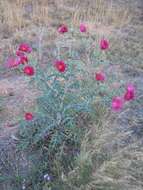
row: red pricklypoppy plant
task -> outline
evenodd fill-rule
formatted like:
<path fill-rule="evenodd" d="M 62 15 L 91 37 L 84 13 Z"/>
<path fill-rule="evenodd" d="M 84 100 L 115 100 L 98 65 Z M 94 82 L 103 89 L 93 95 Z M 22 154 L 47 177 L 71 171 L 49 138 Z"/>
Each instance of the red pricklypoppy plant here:
<path fill-rule="evenodd" d="M 65 61 L 58 60 L 56 61 L 55 61 L 54 65 L 57 70 L 62 73 L 65 72 L 65 71 L 67 67 L 67 65 L 63 62 Z"/>
<path fill-rule="evenodd" d="M 25 74 L 29 76 L 33 76 L 35 72 L 33 67 L 31 66 L 25 66 L 23 71 L 24 71 Z"/>
<path fill-rule="evenodd" d="M 26 113 L 25 114 L 25 120 L 29 121 L 33 119 L 33 114 L 29 112 L 28 112 Z"/>
<path fill-rule="evenodd" d="M 97 72 L 95 75 L 95 79 L 98 81 L 103 81 L 101 82 L 105 81 L 105 74 L 102 72 Z"/>
<path fill-rule="evenodd" d="M 18 50 L 23 52 L 30 53 L 32 52 L 32 49 L 30 45 L 26 43 L 21 43 L 18 49 Z"/>
<path fill-rule="evenodd" d="M 109 49 L 109 41 L 105 39 L 102 39 L 100 42 L 100 49 L 103 50 Z"/>
<path fill-rule="evenodd" d="M 128 84 L 130 85 L 127 85 L 126 92 L 124 95 L 124 100 L 126 101 L 133 100 L 135 96 L 135 88 L 132 84 Z"/>
<path fill-rule="evenodd" d="M 85 24 L 81 23 L 80 26 L 80 32 L 84 33 L 87 32 L 87 28 Z"/>
<path fill-rule="evenodd" d="M 58 32 L 62 34 L 66 33 L 67 31 L 68 33 L 68 27 L 64 24 L 63 24 L 58 28 Z"/>
<path fill-rule="evenodd" d="M 115 111 L 119 111 L 123 108 L 123 104 L 124 102 L 122 97 L 116 96 L 118 97 L 113 97 L 112 102 L 112 109 Z"/>

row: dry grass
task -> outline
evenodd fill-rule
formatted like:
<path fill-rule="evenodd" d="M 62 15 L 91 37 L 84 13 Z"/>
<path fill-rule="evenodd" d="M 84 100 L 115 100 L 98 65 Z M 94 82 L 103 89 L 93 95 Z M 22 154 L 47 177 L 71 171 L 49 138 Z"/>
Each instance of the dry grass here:
<path fill-rule="evenodd" d="M 71 23 L 76 25 L 80 22 L 86 22 L 90 23 L 90 28 L 92 29 L 94 24 L 99 25 L 103 25 L 115 27 L 121 27 L 125 24 L 129 22 L 130 18 L 129 9 L 128 11 L 127 7 L 123 7 L 117 8 L 113 6 L 112 1 L 112 0 L 108 3 L 107 2 L 103 0 L 99 0 L 91 1 L 88 7 L 86 1 L 68 1 L 66 0 L 54 1 L 49 2 L 49 0 L 40 1 L 28 0 L 20 0 L 12 1 L 6 0 L 0 2 L 1 12 L 1 22 L 6 24 L 11 28 L 20 30 L 21 29 L 26 27 L 31 24 L 39 24 L 47 25 L 52 22 L 50 21 L 56 19 L 60 21 L 64 22 L 66 17 L 71 14 Z M 56 15 L 57 13 L 57 17 L 53 16 Z M 52 15 L 51 13 L 52 10 Z"/>
<path fill-rule="evenodd" d="M 76 190 L 138 190 L 142 190 L 143 186 L 143 155 L 142 140 L 132 135 L 130 130 L 123 132 L 117 130 L 118 124 L 117 120 L 118 116 L 110 115 L 106 110 L 99 106 L 97 106 L 96 110 L 98 114 L 96 120 L 96 124 L 92 125 L 88 133 L 86 134 L 81 147 L 81 152 L 77 160 L 77 167 L 70 173 L 69 178 L 70 183 L 72 187 L 76 184 L 75 181 L 78 182 L 78 189 L 76 185 L 75 187 Z M 84 176 L 88 176 L 88 180 L 89 181 L 84 182 L 87 178 Z"/>
<path fill-rule="evenodd" d="M 78 24 L 81 22 L 90 22 L 91 24 L 95 24 L 96 28 L 99 25 L 103 25 L 115 27 L 121 27 L 125 24 L 129 22 L 131 17 L 130 16 L 129 11 L 127 7 L 114 7 L 113 4 L 112 0 L 108 2 L 101 0 L 94 0 L 96 1 L 92 1 L 92 3 L 85 7 L 81 7 L 81 5 L 82 4 L 78 3 L 73 6 L 75 6 L 74 11 L 72 16 L 73 22 L 73 23 Z"/>
<path fill-rule="evenodd" d="M 42 3 L 40 5 L 37 1 L 19 0 L 13 1 L 5 0 L 7 1 L 2 1 L 0 2 L 1 6 L 1 22 L 6 24 L 9 27 L 15 31 L 16 30 L 21 30 L 26 27 L 30 25 L 37 24 L 48 24 L 49 22 L 49 8 L 48 3 L 44 3 L 47 1 L 42 1 Z"/>

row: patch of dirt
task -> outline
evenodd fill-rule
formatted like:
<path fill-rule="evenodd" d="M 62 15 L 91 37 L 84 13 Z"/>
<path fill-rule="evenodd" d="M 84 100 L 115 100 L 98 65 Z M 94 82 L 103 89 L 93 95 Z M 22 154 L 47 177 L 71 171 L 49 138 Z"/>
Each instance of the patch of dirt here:
<path fill-rule="evenodd" d="M 22 118 L 24 117 L 24 112 L 30 110 L 33 106 L 34 105 L 37 94 L 36 90 L 32 89 L 28 86 L 29 79 L 27 77 L 21 76 L 13 77 L 11 77 L 3 79 L 0 80 L 0 95 L 3 100 L 3 106 L 1 112 L 0 119 L 1 121 L 0 126 L 1 128 L 0 133 L 0 137 L 6 137 L 13 134 L 16 130 L 18 126 L 18 121 Z"/>

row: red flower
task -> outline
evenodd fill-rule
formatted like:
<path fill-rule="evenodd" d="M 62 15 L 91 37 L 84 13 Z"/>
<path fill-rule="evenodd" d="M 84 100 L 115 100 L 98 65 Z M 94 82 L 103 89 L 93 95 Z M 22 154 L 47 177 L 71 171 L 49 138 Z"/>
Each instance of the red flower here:
<path fill-rule="evenodd" d="M 97 73 L 96 73 L 95 77 L 97 81 L 105 81 L 105 74 L 103 72 L 99 72 Z"/>
<path fill-rule="evenodd" d="M 20 64 L 23 64 L 28 63 L 28 58 L 25 54 L 24 52 L 18 50 L 17 49 L 16 54 L 19 58 L 20 62 Z"/>
<path fill-rule="evenodd" d="M 103 39 L 100 41 L 100 48 L 103 50 L 105 50 L 109 48 L 109 42 L 107 40 Z"/>
<path fill-rule="evenodd" d="M 135 95 L 134 96 L 134 92 L 126 92 L 124 96 L 124 99 L 127 101 L 134 99 Z"/>
<path fill-rule="evenodd" d="M 20 64 L 20 60 L 19 57 L 14 57 L 12 56 L 8 58 L 6 62 L 6 67 L 11 68 L 16 67 Z"/>
<path fill-rule="evenodd" d="M 29 112 L 27 113 L 25 113 L 25 120 L 29 121 L 33 119 L 33 114 Z"/>
<path fill-rule="evenodd" d="M 128 92 L 132 92 L 130 91 L 135 92 L 135 88 L 132 84 L 128 84 L 126 89 Z"/>
<path fill-rule="evenodd" d="M 134 99 L 135 95 L 135 87 L 131 84 L 130 83 L 127 87 L 126 92 L 124 95 L 124 99 L 127 101 Z"/>
<path fill-rule="evenodd" d="M 17 50 L 16 53 L 17 56 L 21 56 L 20 57 L 25 55 L 24 52 Z"/>
<path fill-rule="evenodd" d="M 29 76 L 33 76 L 35 72 L 34 73 L 34 68 L 31 66 L 25 66 L 24 69 L 24 73 Z"/>
<path fill-rule="evenodd" d="M 80 32 L 84 33 L 85 32 L 87 31 L 87 28 L 85 24 L 81 23 L 80 26 Z"/>
<path fill-rule="evenodd" d="M 120 111 L 123 107 L 123 102 L 124 104 L 123 98 L 118 96 L 119 97 L 114 97 L 112 100 L 112 109 L 115 111 Z"/>
<path fill-rule="evenodd" d="M 20 63 L 23 64 L 28 63 L 28 57 L 25 55 L 21 56 L 20 57 Z"/>
<path fill-rule="evenodd" d="M 64 73 L 67 67 L 67 65 L 63 62 L 65 61 L 56 61 L 54 65 L 55 65 L 55 66 L 58 71 L 63 73 L 63 71 Z"/>
<path fill-rule="evenodd" d="M 20 44 L 20 45 L 18 50 L 23 52 L 30 53 L 32 52 L 32 49 L 29 44 L 25 43 L 24 43 Z"/>
<path fill-rule="evenodd" d="M 62 34 L 66 33 L 67 31 L 68 33 L 68 27 L 66 25 L 62 24 L 58 29 L 58 32 Z"/>

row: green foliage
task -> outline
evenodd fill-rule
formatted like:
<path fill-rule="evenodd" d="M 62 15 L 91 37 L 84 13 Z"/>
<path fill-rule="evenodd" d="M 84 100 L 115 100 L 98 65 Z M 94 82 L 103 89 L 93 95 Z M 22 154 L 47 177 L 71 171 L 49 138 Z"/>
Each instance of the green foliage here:
<path fill-rule="evenodd" d="M 77 69 L 75 63 L 69 62 L 66 73 L 60 73 L 52 66 L 54 65 L 48 66 L 44 70 L 37 64 L 36 70 L 36 74 L 31 82 L 34 86 L 38 87 L 39 92 L 39 96 L 37 100 L 36 112 L 32 121 L 22 121 L 20 128 L 20 132 L 21 142 L 20 146 L 24 149 L 30 149 L 30 155 L 34 155 L 29 158 L 32 166 L 32 173 L 28 174 L 33 178 L 28 178 L 28 182 L 30 180 L 32 184 L 32 188 L 37 188 L 40 190 L 44 184 L 43 177 L 46 172 L 54 179 L 54 185 L 50 181 L 48 186 L 56 189 L 55 184 L 58 184 L 58 188 L 62 182 L 62 174 L 65 175 L 70 171 L 73 166 L 74 160 L 79 151 L 82 137 L 83 137 L 86 126 L 81 127 L 77 126 L 77 117 L 84 113 L 88 115 L 92 110 L 92 100 L 93 98 L 89 92 L 85 84 L 86 80 L 78 80 L 78 75 L 80 71 L 81 76 L 84 76 L 84 71 Z"/>
<path fill-rule="evenodd" d="M 42 141 L 47 137 L 48 139 L 48 147 L 52 147 L 55 149 L 58 145 L 62 145 L 64 141 L 70 141 L 71 138 L 76 142 L 76 138 L 77 128 L 75 133 L 74 131 L 76 127 L 75 120 L 76 116 L 81 112 L 89 112 L 91 109 L 91 103 L 89 94 L 85 94 L 85 89 L 84 91 L 83 85 L 84 81 L 80 81 L 76 79 L 76 73 L 74 68 L 73 70 L 73 65 L 68 65 L 68 71 L 64 74 L 60 74 L 51 67 L 46 70 L 42 71 L 39 67 L 36 68 L 37 72 L 35 78 L 34 78 L 39 89 L 40 94 L 37 100 L 37 114 L 34 120 L 30 122 L 23 122 L 21 126 L 21 136 L 26 139 L 28 139 L 29 145 L 38 144 Z M 51 73 L 51 70 L 53 70 L 53 74 L 48 74 Z"/>
<path fill-rule="evenodd" d="M 51 63 L 47 63 L 47 65 L 41 65 L 32 60 L 30 64 L 35 66 L 36 74 L 32 78 L 30 85 L 34 86 L 38 91 L 39 95 L 37 98 L 37 103 L 35 108 L 34 119 L 30 121 L 22 121 L 20 125 L 20 130 L 19 134 L 21 139 L 20 148 L 28 150 L 30 155 L 29 160 L 31 164 L 31 171 L 26 179 L 28 186 L 29 190 L 36 189 L 41 190 L 46 189 L 55 190 L 74 189 L 67 183 L 68 179 L 68 175 L 76 165 L 79 169 L 76 173 L 81 175 L 75 175 L 71 181 L 75 188 L 83 186 L 90 181 L 90 174 L 92 170 L 92 162 L 90 159 L 90 153 L 86 154 L 82 154 L 80 145 L 87 128 L 87 123 L 82 123 L 81 115 L 85 113 L 85 116 L 92 116 L 96 114 L 94 107 L 95 103 L 99 102 L 103 105 L 109 106 L 112 96 L 121 91 L 121 89 L 114 90 L 114 93 L 108 85 L 115 79 L 110 73 L 109 80 L 105 83 L 95 81 L 93 72 L 98 71 L 100 67 L 105 69 L 109 67 L 110 63 L 106 61 L 104 53 L 101 53 L 98 44 L 94 49 L 92 45 L 96 39 L 85 37 L 79 47 L 79 49 L 75 49 L 70 46 L 68 42 L 71 38 L 66 39 L 63 35 L 63 41 L 67 43 L 69 52 L 66 54 L 66 58 L 61 54 L 63 42 L 55 44 L 57 48 L 54 52 L 54 56 L 58 57 L 60 60 L 64 60 L 67 65 L 67 69 L 64 73 L 60 73 Z M 46 174 L 50 175 L 50 180 L 48 182 L 42 177 Z M 76 122 L 78 117 L 82 124 Z M 78 50 L 83 49 L 83 54 Z M 80 157 L 78 156 L 80 152 Z"/>

